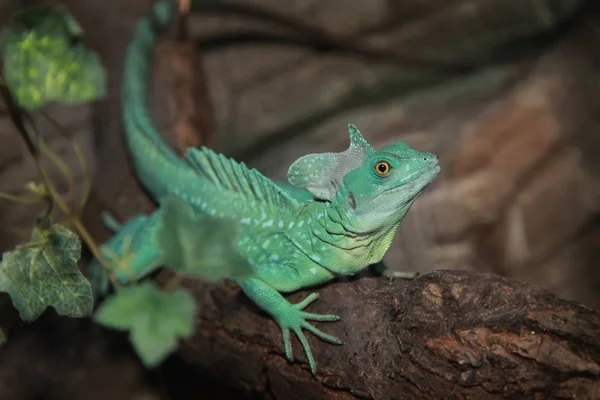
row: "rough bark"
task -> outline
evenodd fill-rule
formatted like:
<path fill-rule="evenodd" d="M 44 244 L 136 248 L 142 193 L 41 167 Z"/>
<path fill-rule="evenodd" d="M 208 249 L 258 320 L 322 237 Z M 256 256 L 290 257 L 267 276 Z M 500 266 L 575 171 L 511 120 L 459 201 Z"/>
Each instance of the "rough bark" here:
<path fill-rule="evenodd" d="M 413 399 L 566 398 L 591 399 L 600 396 L 600 315 L 577 303 L 563 300 L 540 288 L 489 274 L 453 271 L 436 271 L 412 281 L 365 277 L 349 282 L 334 283 L 319 289 L 321 299 L 309 307 L 311 312 L 339 314 L 343 320 L 336 323 L 318 323 L 319 328 L 342 339 L 344 346 L 329 345 L 308 334 L 310 344 L 318 363 L 317 379 L 312 378 L 305 362 L 289 364 L 282 354 L 281 336 L 279 328 L 233 287 L 208 285 L 188 280 L 185 285 L 195 292 L 200 312 L 196 335 L 182 346 L 179 355 L 202 371 L 241 389 L 276 399 Z M 293 340 L 294 355 L 304 361 L 299 341 Z M 291 301 L 297 302 L 310 292 L 291 295 Z"/>
<path fill-rule="evenodd" d="M 411 209 L 384 260 L 390 266 L 423 273 L 438 268 L 492 272 L 542 286 L 562 297 L 600 309 L 600 271 L 596 266 L 600 244 L 599 137 L 596 133 L 600 120 L 600 82 L 597 78 L 600 39 L 595 9 L 600 3 L 595 1 L 415 1 L 347 1 L 339 2 L 250 0 L 241 3 L 287 16 L 358 44 L 397 54 L 438 57 L 489 66 L 462 79 L 440 79 L 435 73 L 419 77 L 403 69 L 333 52 L 315 52 L 297 47 L 247 44 L 207 52 L 203 58 L 215 111 L 215 149 L 257 168 L 269 178 L 285 180 L 288 165 L 305 154 L 321 151 L 340 151 L 348 145 L 346 123 L 356 123 L 376 149 L 399 139 L 420 150 L 436 152 L 443 166 L 440 175 Z M 244 39 L 243 32 L 291 36 L 277 24 L 205 12 L 191 16 L 191 33 L 205 44 L 216 36 Z M 510 61 L 509 65 L 488 67 L 498 61 Z"/>

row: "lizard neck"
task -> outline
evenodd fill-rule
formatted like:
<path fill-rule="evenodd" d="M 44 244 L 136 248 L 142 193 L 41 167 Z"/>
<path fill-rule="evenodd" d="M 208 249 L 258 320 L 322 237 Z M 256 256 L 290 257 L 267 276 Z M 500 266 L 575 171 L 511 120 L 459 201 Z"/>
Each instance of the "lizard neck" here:
<path fill-rule="evenodd" d="M 314 239 L 311 248 L 321 261 L 321 265 L 335 274 L 344 275 L 353 275 L 369 265 L 379 262 L 389 247 L 402 220 L 410 207 L 409 203 L 386 223 L 376 227 L 368 225 L 362 225 L 357 221 L 353 221 L 347 213 L 345 204 L 346 194 L 338 193 L 331 202 L 318 203 L 310 209 L 312 214 L 309 220 L 310 236 Z M 340 202 L 343 196 L 344 203 Z"/>

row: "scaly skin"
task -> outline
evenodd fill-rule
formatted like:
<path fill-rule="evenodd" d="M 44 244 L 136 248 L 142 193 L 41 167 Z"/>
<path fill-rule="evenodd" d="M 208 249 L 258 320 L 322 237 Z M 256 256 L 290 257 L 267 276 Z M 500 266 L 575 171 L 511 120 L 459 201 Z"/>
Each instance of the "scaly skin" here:
<path fill-rule="evenodd" d="M 286 356 L 292 361 L 291 332 L 297 335 L 305 351 L 311 371 L 315 374 L 316 364 L 303 330 L 307 330 L 329 343 L 341 344 L 340 340 L 315 328 L 308 321 L 338 321 L 339 316 L 314 314 L 302 311 L 319 297 L 315 292 L 298 304 L 291 304 L 281 294 L 325 283 L 337 276 L 352 275 L 372 264 L 380 261 L 387 250 L 402 220 L 417 197 L 439 172 L 437 157 L 430 153 L 419 152 L 400 142 L 391 143 L 378 152 L 369 145 L 354 126 L 348 126 L 352 145 L 345 152 L 308 155 L 296 161 L 287 173 L 291 184 L 276 184 L 255 171 L 204 148 L 187 150 L 184 161 L 177 157 L 160 138 L 147 114 L 145 104 L 147 71 L 151 52 L 157 38 L 151 27 L 164 25 L 169 22 L 173 10 L 169 4 L 160 2 L 155 6 L 152 18 L 144 18 L 140 20 L 126 53 L 122 102 L 127 144 L 137 176 L 159 203 L 168 196 L 174 196 L 190 204 L 196 212 L 224 218 L 236 218 L 240 221 L 239 250 L 252 267 L 253 274 L 237 282 L 248 297 L 274 318 L 281 328 Z M 130 266 L 130 274 L 119 272 L 118 278 L 123 282 L 143 276 L 153 268 L 157 256 L 153 236 L 160 208 L 150 216 L 137 216 L 121 227 L 113 221 L 107 220 L 118 232 L 102 249 L 105 254 L 114 253 L 113 257 L 135 261 Z M 129 259 L 124 253 L 124 241 L 129 238 Z"/>

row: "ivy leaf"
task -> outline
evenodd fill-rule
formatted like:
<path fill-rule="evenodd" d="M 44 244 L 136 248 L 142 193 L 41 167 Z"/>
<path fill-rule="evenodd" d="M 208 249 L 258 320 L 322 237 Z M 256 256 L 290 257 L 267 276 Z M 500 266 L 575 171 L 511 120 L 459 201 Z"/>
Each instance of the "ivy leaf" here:
<path fill-rule="evenodd" d="M 77 263 L 80 257 L 81 249 L 80 241 L 76 235 L 61 225 L 56 224 L 46 229 L 35 228 L 30 242 L 34 245 L 11 251 L 5 252 L 0 267 L 0 291 L 8 293 L 21 318 L 26 321 L 32 321 L 38 318 L 49 305 L 55 308 L 58 314 L 73 317 L 83 317 L 91 315 L 93 307 L 92 291 L 90 284 L 80 272 Z"/>
<path fill-rule="evenodd" d="M 50 101 L 56 101 L 68 103 L 79 103 L 93 100 L 105 96 L 106 74 L 97 55 L 85 47 L 81 40 L 81 29 L 74 19 L 62 8 L 47 6 L 17 13 L 13 18 L 27 27 L 25 31 L 14 29 L 7 29 L 0 38 L 0 53 L 3 59 L 3 73 L 5 83 L 21 106 L 30 110 L 40 107 Z"/>
<path fill-rule="evenodd" d="M 73 17 L 69 13 L 65 7 L 61 5 L 40 4 L 22 9 L 15 12 L 12 17 L 12 21 L 22 25 L 29 30 L 36 30 L 42 34 L 55 34 L 60 36 L 69 37 L 73 39 L 80 39 L 83 35 L 83 31 L 81 27 Z"/>
<path fill-rule="evenodd" d="M 96 322 L 110 328 L 121 330 L 128 330 L 130 334 L 130 340 L 142 362 L 147 368 L 151 368 L 159 364 L 171 353 L 176 349 L 180 338 L 189 338 L 193 333 L 196 311 L 194 299 L 189 292 L 181 289 L 169 292 L 162 291 L 148 280 L 140 284 L 125 287 L 109 298 L 100 306 L 94 316 Z"/>
<path fill-rule="evenodd" d="M 180 273 L 199 277 L 210 282 L 214 282 L 229 278 L 239 278 L 251 273 L 251 267 L 239 252 L 237 241 L 239 222 L 235 220 L 216 218 L 204 213 L 196 214 L 188 204 L 174 198 L 167 198 L 161 206 L 163 208 L 162 219 L 156 234 L 156 239 L 160 254 L 161 263 L 169 266 Z"/>

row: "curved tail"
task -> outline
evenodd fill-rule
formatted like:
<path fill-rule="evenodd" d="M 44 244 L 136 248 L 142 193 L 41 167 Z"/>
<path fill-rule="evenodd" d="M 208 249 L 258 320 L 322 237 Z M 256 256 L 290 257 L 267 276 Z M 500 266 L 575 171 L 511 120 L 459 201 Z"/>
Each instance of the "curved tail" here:
<path fill-rule="evenodd" d="M 127 145 L 136 174 L 146 188 L 158 200 L 170 193 L 177 192 L 178 187 L 184 188 L 190 177 L 198 178 L 193 171 L 176 155 L 162 139 L 156 129 L 147 111 L 147 84 L 153 49 L 157 40 L 157 30 L 167 25 L 172 19 L 174 12 L 174 4 L 167 1 L 158 1 L 154 6 L 151 14 L 142 18 L 138 21 L 133 35 L 126 49 L 124 60 L 124 70 L 121 94 L 121 103 Z"/>

